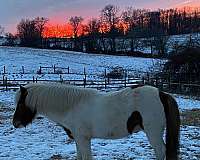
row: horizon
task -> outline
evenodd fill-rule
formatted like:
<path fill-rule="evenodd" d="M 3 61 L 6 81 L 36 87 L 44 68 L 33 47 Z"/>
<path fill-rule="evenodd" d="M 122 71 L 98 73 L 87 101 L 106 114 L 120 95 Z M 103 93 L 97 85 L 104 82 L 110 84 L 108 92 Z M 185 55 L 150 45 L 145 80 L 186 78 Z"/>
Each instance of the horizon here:
<path fill-rule="evenodd" d="M 176 8 L 180 8 L 188 6 L 191 7 L 200 7 L 200 0 L 170 0 L 166 1 L 162 0 L 155 0 L 154 2 L 150 2 L 146 0 L 136 0 L 132 1 L 128 0 L 109 0 L 93 1 L 85 0 L 80 2 L 80 0 L 70 0 L 66 2 L 65 0 L 60 0 L 60 3 L 56 2 L 53 0 L 43 0 L 39 2 L 39 0 L 33 1 L 35 2 L 24 0 L 19 1 L 9 0 L 2 0 L 0 3 L 0 10 L 3 12 L 0 16 L 0 24 L 5 30 L 5 32 L 9 32 L 15 34 L 17 30 L 16 28 L 18 23 L 23 19 L 32 19 L 36 17 L 45 17 L 49 19 L 49 25 L 65 25 L 71 16 L 82 16 L 86 21 L 92 18 L 95 18 L 99 16 L 101 11 L 106 5 L 111 4 L 119 6 L 120 10 L 124 10 L 127 7 L 131 6 L 135 8 L 140 8 L 138 9 L 144 8 L 152 10 L 163 9 Z M 29 8 L 30 5 L 33 8 Z"/>

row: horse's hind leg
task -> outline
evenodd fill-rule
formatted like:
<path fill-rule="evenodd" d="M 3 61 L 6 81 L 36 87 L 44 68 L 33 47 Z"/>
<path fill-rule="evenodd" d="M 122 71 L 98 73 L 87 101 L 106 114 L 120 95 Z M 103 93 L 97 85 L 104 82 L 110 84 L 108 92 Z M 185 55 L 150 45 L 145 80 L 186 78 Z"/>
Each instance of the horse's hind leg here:
<path fill-rule="evenodd" d="M 163 139 L 163 135 L 164 129 L 162 128 L 158 128 L 158 126 L 154 127 L 147 127 L 145 130 L 145 132 L 150 143 L 156 154 L 157 159 L 160 160 L 164 160 L 165 158 L 165 145 Z"/>
<path fill-rule="evenodd" d="M 82 160 L 81 152 L 80 151 L 78 143 L 76 143 L 76 146 L 77 156 L 76 160 Z"/>
<path fill-rule="evenodd" d="M 77 153 L 77 160 L 92 160 L 91 147 L 91 140 L 87 138 L 81 137 L 82 138 L 75 139 L 76 143 Z"/>

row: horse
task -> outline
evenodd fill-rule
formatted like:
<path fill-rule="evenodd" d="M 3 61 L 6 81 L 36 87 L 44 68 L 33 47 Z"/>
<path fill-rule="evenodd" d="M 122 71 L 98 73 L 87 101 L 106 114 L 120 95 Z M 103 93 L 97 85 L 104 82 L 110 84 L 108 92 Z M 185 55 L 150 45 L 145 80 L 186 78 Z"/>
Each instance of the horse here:
<path fill-rule="evenodd" d="M 74 139 L 76 146 L 78 160 L 92 160 L 91 145 L 91 138 L 114 139 L 122 138 L 138 131 L 143 131 L 146 135 L 153 149 L 154 149 L 157 160 L 177 160 L 179 156 L 180 115 L 177 103 L 173 97 L 168 93 L 161 91 L 157 88 L 148 85 L 127 87 L 118 91 L 106 92 L 98 91 L 94 89 L 82 88 L 74 86 L 62 84 L 34 83 L 36 84 L 28 84 L 24 86 L 20 86 L 20 88 L 16 93 L 15 101 L 16 103 L 16 109 L 13 118 L 13 124 L 15 128 L 25 127 L 35 119 L 37 115 L 43 115 L 62 126 L 70 138 Z M 165 143 L 163 139 L 163 135 L 166 127 Z"/>

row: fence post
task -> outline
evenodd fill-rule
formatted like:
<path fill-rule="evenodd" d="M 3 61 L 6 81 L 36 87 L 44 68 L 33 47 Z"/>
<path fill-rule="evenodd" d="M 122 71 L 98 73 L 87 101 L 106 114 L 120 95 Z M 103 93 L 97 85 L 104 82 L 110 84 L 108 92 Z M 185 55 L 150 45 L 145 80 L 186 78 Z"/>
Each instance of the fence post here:
<path fill-rule="evenodd" d="M 62 75 L 60 75 L 60 83 L 64 82 L 63 81 Z"/>
<path fill-rule="evenodd" d="M 33 84 L 35 81 L 35 79 L 33 75 Z"/>
<path fill-rule="evenodd" d="M 42 74 L 42 67 L 40 66 L 39 70 L 39 74 Z"/>
<path fill-rule="evenodd" d="M 84 89 L 86 86 L 86 68 L 84 66 Z"/>
<path fill-rule="evenodd" d="M 3 86 L 5 83 L 5 76 L 3 74 Z"/>
<path fill-rule="evenodd" d="M 69 65 L 67 69 L 69 75 L 70 72 Z"/>
<path fill-rule="evenodd" d="M 142 80 L 142 84 L 145 85 L 145 77 L 143 75 Z"/>
<path fill-rule="evenodd" d="M 85 74 L 83 79 L 84 89 L 86 86 L 86 76 Z"/>
<path fill-rule="evenodd" d="M 107 88 L 106 77 L 105 79 L 105 90 Z"/>
<path fill-rule="evenodd" d="M 55 65 L 53 66 L 54 70 L 54 75 L 56 71 L 56 66 Z"/>
<path fill-rule="evenodd" d="M 125 81 L 124 86 L 126 89 L 126 82 L 127 76 L 127 72 L 125 70 Z"/>
<path fill-rule="evenodd" d="M 129 83 L 129 76 L 127 76 L 127 83 Z"/>
<path fill-rule="evenodd" d="M 86 75 L 86 68 L 84 66 L 84 75 Z"/>
<path fill-rule="evenodd" d="M 108 76 L 107 80 L 107 84 L 111 83 L 110 82 L 110 78 Z"/>
<path fill-rule="evenodd" d="M 22 66 L 22 74 L 26 73 L 25 72 L 24 70 L 24 66 Z"/>
<path fill-rule="evenodd" d="M 8 86 L 7 77 L 5 77 L 5 81 L 6 91 L 8 90 Z"/>
<path fill-rule="evenodd" d="M 5 75 L 6 71 L 6 67 L 4 66 L 3 72 Z"/>

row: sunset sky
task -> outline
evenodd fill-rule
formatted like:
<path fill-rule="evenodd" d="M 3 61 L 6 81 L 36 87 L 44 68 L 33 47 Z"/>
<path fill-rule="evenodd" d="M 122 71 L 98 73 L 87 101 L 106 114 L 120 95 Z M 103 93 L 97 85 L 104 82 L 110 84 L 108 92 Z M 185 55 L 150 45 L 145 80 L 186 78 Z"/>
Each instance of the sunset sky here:
<path fill-rule="evenodd" d="M 93 17 L 97 17 L 100 13 L 100 11 L 105 5 L 109 4 L 113 4 L 119 6 L 121 10 L 128 6 L 132 6 L 136 8 L 148 8 L 152 9 L 163 8 L 169 8 L 187 6 L 200 6 L 200 0 L 0 0 L 0 25 L 4 27 L 6 32 L 10 32 L 15 33 L 16 31 L 16 26 L 22 18 L 33 18 L 38 16 L 42 17 L 49 17 L 51 24 L 64 24 L 68 20 L 70 16 L 81 15 L 83 18 L 88 19 Z"/>

